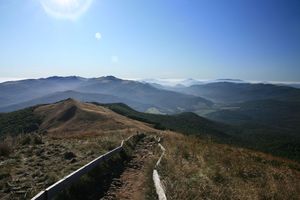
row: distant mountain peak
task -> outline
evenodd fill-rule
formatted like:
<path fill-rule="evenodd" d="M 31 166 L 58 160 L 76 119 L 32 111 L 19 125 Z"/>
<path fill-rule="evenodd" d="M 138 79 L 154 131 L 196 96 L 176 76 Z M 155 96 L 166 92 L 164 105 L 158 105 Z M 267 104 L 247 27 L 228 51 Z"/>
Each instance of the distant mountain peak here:
<path fill-rule="evenodd" d="M 197 80 L 192 78 L 188 78 L 184 80 L 177 84 L 178 85 L 188 86 L 202 84 L 202 81 Z"/>
<path fill-rule="evenodd" d="M 122 81 L 122 79 L 120 79 L 114 76 L 110 75 L 108 76 L 103 76 L 98 78 L 94 78 L 97 80 L 112 81 Z"/>
<path fill-rule="evenodd" d="M 104 77 L 112 79 L 119 79 L 115 77 L 116 76 L 109 75 Z"/>
<path fill-rule="evenodd" d="M 65 99 L 64 99 L 60 101 L 56 102 L 58 103 L 62 103 L 75 105 L 75 104 L 79 103 L 79 101 L 73 98 L 67 98 Z"/>
<path fill-rule="evenodd" d="M 195 79 L 191 78 L 187 78 L 183 81 L 197 81 Z"/>
<path fill-rule="evenodd" d="M 62 101 L 69 102 L 78 102 L 78 101 L 72 98 L 68 98 Z"/>
<path fill-rule="evenodd" d="M 46 78 L 42 78 L 39 80 L 82 80 L 86 79 L 79 76 L 51 76 Z"/>
<path fill-rule="evenodd" d="M 237 79 L 227 78 L 221 78 L 219 79 L 215 79 L 218 80 L 224 80 L 227 81 L 225 80 L 232 81 L 243 81 L 241 79 Z"/>
<path fill-rule="evenodd" d="M 124 118 L 123 116 L 112 111 L 100 105 L 93 104 L 80 102 L 70 98 L 53 104 L 42 105 L 37 107 L 33 112 L 38 116 L 43 116 L 43 121 L 40 126 L 40 130 L 47 130 L 48 134 L 55 133 L 81 133 L 86 132 L 88 133 L 95 130 L 108 131 L 119 129 L 131 128 L 144 130 L 149 131 L 154 130 L 150 127 L 149 127 L 138 121 L 134 121 L 128 118 Z M 81 128 L 86 127 L 84 130 Z"/>

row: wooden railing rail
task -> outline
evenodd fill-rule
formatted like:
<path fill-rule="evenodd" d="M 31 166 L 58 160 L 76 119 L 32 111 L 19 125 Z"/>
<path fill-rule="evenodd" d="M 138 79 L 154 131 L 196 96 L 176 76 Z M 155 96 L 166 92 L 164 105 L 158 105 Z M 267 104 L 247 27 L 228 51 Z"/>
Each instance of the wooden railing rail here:
<path fill-rule="evenodd" d="M 167 200 L 165 192 L 165 190 L 162 183 L 161 182 L 160 177 L 157 170 L 158 166 L 159 166 L 162 159 L 165 153 L 166 149 L 159 143 L 158 145 L 160 148 L 162 152 L 162 153 L 158 161 L 157 162 L 153 171 L 153 179 L 157 195 L 158 195 L 158 199 L 161 200 Z M 160 142 L 161 141 L 159 137 L 158 142 Z"/>
<path fill-rule="evenodd" d="M 133 135 L 129 137 L 125 140 L 122 140 L 121 145 L 110 151 L 100 156 L 82 167 L 77 170 L 66 176 L 62 179 L 47 188 L 39 193 L 30 200 L 48 200 L 52 199 L 60 192 L 75 182 L 81 177 L 89 172 L 96 167 L 101 163 L 106 160 L 119 153 L 124 149 L 124 145 L 126 142 L 130 142 L 130 140 L 133 140 L 134 144 L 136 142 L 133 138 L 138 137 L 143 134 L 136 134 L 138 135 Z"/>

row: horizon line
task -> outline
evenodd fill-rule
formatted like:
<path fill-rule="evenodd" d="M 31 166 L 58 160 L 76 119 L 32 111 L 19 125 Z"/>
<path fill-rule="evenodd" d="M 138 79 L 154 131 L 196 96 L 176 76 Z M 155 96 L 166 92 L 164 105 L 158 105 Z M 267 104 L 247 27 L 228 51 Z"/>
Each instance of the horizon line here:
<path fill-rule="evenodd" d="M 118 79 L 127 80 L 137 81 L 148 82 L 150 83 L 155 81 L 163 81 L 171 83 L 181 82 L 187 80 L 192 80 L 202 82 L 216 81 L 233 82 L 257 83 L 281 84 L 300 84 L 300 81 L 283 81 L 263 80 L 247 80 L 235 78 L 215 78 L 209 79 L 193 78 L 189 77 L 185 78 L 142 78 L 122 77 L 120 77 L 112 75 L 107 75 L 91 77 L 87 77 L 75 75 L 69 75 L 65 76 L 61 75 L 53 75 L 55 76 L 39 77 L 33 77 L 29 78 L 25 77 L 0 77 L 0 83 L 10 82 L 14 82 L 18 81 L 27 80 L 33 79 L 34 80 L 51 78 L 52 77 L 60 77 L 64 78 L 69 77 L 77 77 L 89 79 L 94 78 L 106 77 L 111 76 L 118 78 Z"/>

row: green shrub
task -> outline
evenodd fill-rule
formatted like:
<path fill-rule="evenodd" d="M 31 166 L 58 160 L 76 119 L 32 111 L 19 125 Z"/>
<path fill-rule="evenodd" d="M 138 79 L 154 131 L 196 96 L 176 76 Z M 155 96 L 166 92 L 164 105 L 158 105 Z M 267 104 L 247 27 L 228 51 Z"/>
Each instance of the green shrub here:
<path fill-rule="evenodd" d="M 32 144 L 37 144 L 35 145 L 42 144 L 43 144 L 42 137 L 41 136 L 37 134 L 33 134 L 32 137 L 32 142 L 31 140 Z"/>
<path fill-rule="evenodd" d="M 32 107 L 9 113 L 5 113 L 0 115 L 0 135 L 9 134 L 15 135 L 23 133 L 30 133 L 35 131 L 38 130 L 39 126 L 40 125 L 42 121 L 40 117 L 34 114 L 34 108 L 36 107 Z"/>
<path fill-rule="evenodd" d="M 70 160 L 76 157 L 76 155 L 72 152 L 67 152 L 65 153 L 64 154 L 64 159 Z"/>
<path fill-rule="evenodd" d="M 10 156 L 8 155 L 12 152 L 12 148 L 11 145 L 10 145 L 4 141 L 0 143 L 0 156 L 6 156 L 4 157 Z"/>
<path fill-rule="evenodd" d="M 22 145 L 26 145 L 30 144 L 31 140 L 30 135 L 24 135 L 20 137 L 19 143 Z"/>
<path fill-rule="evenodd" d="M 42 138 L 41 135 L 35 134 L 24 134 L 19 136 L 18 135 L 19 140 L 19 144 L 23 145 L 27 145 L 31 144 L 32 145 L 36 145 L 43 144 Z"/>

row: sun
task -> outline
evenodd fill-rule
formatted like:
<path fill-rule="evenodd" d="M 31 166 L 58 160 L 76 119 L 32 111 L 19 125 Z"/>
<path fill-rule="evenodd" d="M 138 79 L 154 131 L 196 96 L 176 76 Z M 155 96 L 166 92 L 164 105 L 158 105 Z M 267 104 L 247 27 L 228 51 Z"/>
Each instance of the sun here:
<path fill-rule="evenodd" d="M 59 18 L 74 20 L 76 19 L 88 10 L 93 0 L 40 0 L 42 6 L 46 12 L 48 14 L 54 17 Z"/>

